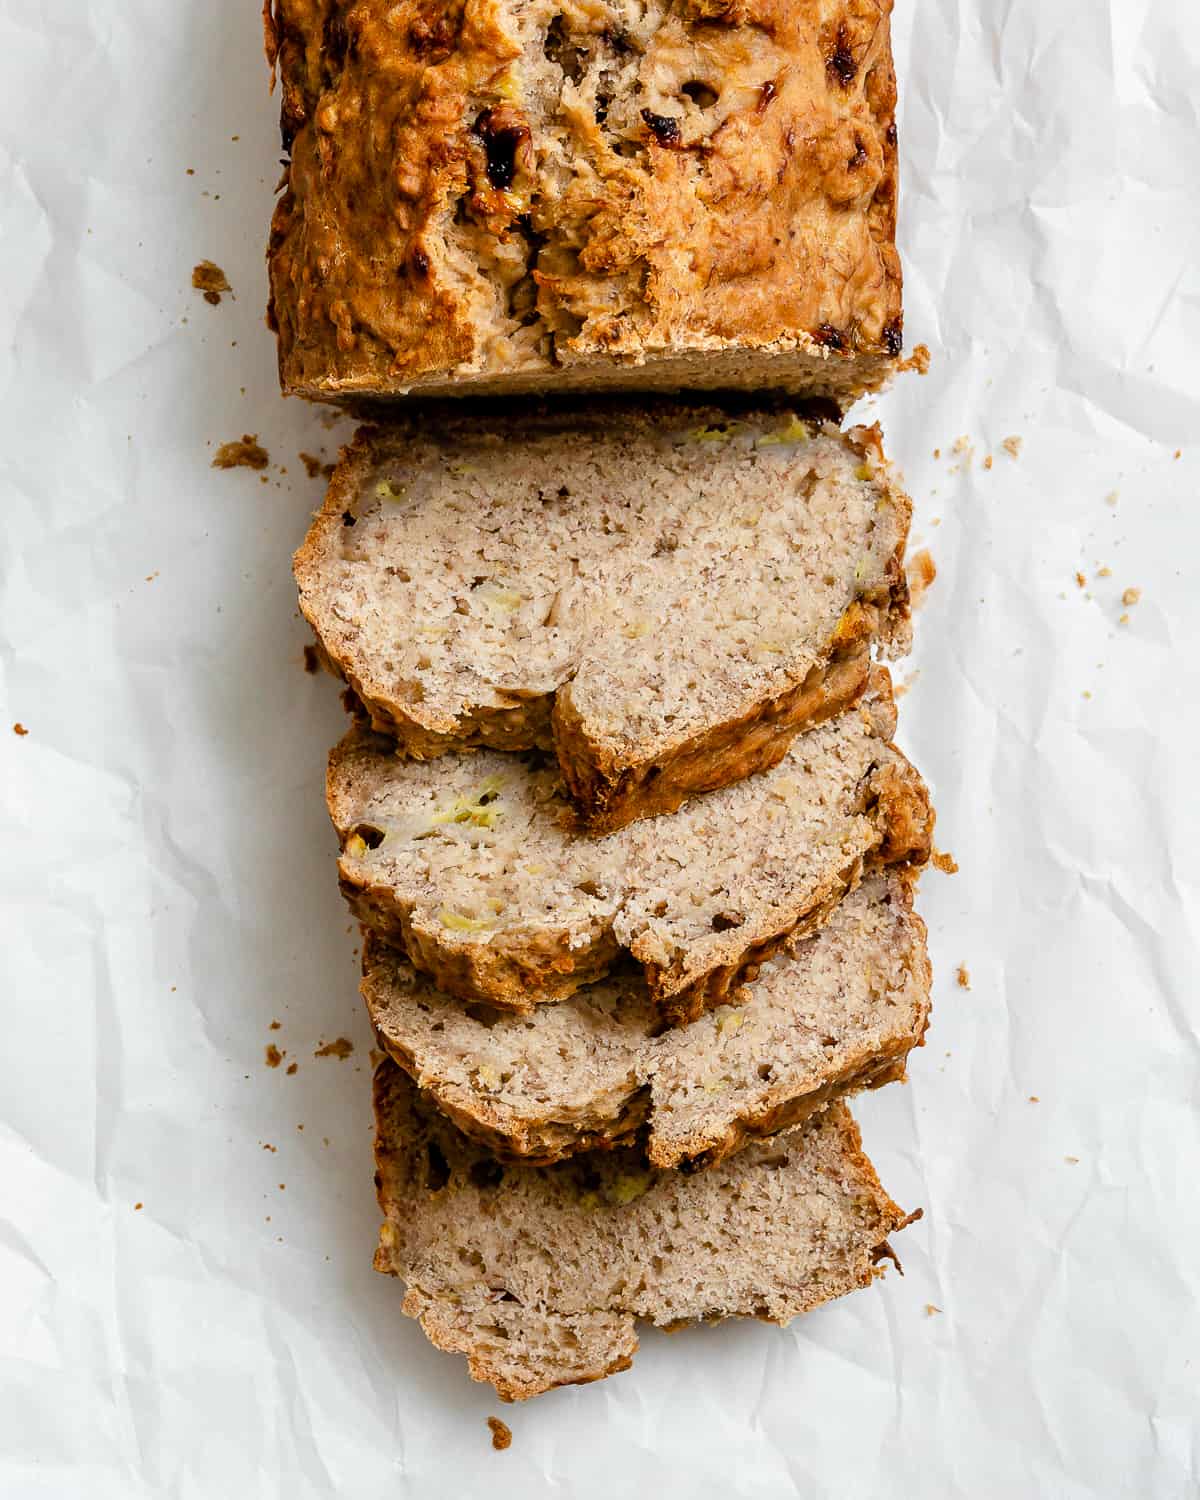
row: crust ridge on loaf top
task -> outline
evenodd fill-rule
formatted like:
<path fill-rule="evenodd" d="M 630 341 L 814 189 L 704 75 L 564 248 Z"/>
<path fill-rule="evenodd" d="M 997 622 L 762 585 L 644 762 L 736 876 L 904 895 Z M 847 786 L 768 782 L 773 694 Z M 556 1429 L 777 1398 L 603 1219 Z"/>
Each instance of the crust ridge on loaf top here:
<path fill-rule="evenodd" d="M 376 729 L 394 735 L 402 752 L 420 759 L 465 746 L 554 749 L 581 822 L 592 832 L 606 832 L 762 770 L 781 758 L 794 735 L 848 706 L 866 687 L 872 648 L 893 657 L 908 649 L 911 630 L 903 557 L 912 507 L 884 458 L 877 427 L 849 431 L 779 406 L 617 403 L 502 413 L 452 407 L 437 416 L 361 432 L 344 455 L 295 565 L 300 601 L 328 663 L 349 682 Z"/>
<path fill-rule="evenodd" d="M 377 1185 L 383 1220 L 374 1266 L 406 1282 L 404 1307 L 438 1348 L 466 1355 L 473 1379 L 492 1383 L 503 1400 L 521 1400 L 560 1385 L 589 1382 L 628 1367 L 637 1348 L 636 1320 L 671 1328 L 687 1321 L 746 1316 L 781 1323 L 875 1279 L 887 1236 L 910 1221 L 883 1190 L 845 1105 L 836 1104 L 803 1127 L 693 1175 L 654 1169 L 637 1150 L 619 1148 L 544 1167 L 500 1164 L 424 1103 L 402 1070 L 386 1059 L 375 1074 Z"/>
<path fill-rule="evenodd" d="M 890 38 L 891 0 L 587 0 L 471 0 L 265 0 L 268 54 L 282 86 L 281 132 L 288 157 L 269 242 L 270 320 L 278 333 L 281 387 L 316 399 L 614 388 L 779 388 L 848 402 L 889 378 L 902 344 L 901 269 L 895 246 L 897 178 L 896 90 Z"/>
<path fill-rule="evenodd" d="M 629 957 L 642 968 L 651 999 L 672 1022 L 688 1021 L 724 999 L 749 972 L 791 937 L 816 930 L 867 868 L 888 864 L 922 865 L 930 854 L 933 817 L 924 783 L 891 742 L 896 716 L 886 669 L 877 668 L 872 691 L 859 705 L 798 739 L 774 769 L 689 802 L 673 815 L 636 822 L 602 839 L 583 837 L 564 824 L 565 803 L 556 770 L 537 759 L 483 751 L 420 763 L 399 761 L 383 738 L 355 728 L 331 754 L 327 779 L 328 807 L 342 844 L 339 874 L 343 892 L 360 920 L 403 948 L 412 963 L 452 994 L 521 1012 L 542 1001 L 563 999 Z"/>
<path fill-rule="evenodd" d="M 660 1167 L 712 1165 L 752 1141 L 794 1126 L 842 1094 L 903 1077 L 907 1053 L 922 1042 L 929 1015 L 930 970 L 923 923 L 912 910 L 913 875 L 890 870 L 870 877 L 843 901 L 820 932 L 763 966 L 754 983 L 732 992 L 727 1003 L 689 1025 L 665 1031 L 639 977 L 623 973 L 580 991 L 568 1000 L 520 1017 L 449 998 L 369 932 L 364 947 L 362 991 L 380 1044 L 464 1133 L 502 1157 L 543 1162 L 644 1137 L 649 1161 Z"/>

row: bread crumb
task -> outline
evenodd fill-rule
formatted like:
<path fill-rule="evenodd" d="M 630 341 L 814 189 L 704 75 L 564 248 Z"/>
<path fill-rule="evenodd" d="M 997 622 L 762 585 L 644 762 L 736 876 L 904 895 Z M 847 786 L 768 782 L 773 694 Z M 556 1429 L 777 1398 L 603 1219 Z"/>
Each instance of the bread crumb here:
<path fill-rule="evenodd" d="M 320 669 L 320 662 L 316 647 L 312 644 L 304 645 L 303 652 L 304 670 L 310 675 L 318 673 Z"/>
<path fill-rule="evenodd" d="M 1121 601 L 1123 605 L 1128 606 L 1136 605 L 1140 601 L 1141 595 L 1141 589 L 1136 587 L 1129 587 L 1124 590 Z"/>
<path fill-rule="evenodd" d="M 304 467 L 309 478 L 318 478 L 325 472 L 325 466 L 322 459 L 309 453 L 301 451 L 298 456 Z"/>
<path fill-rule="evenodd" d="M 922 376 L 927 375 L 931 362 L 931 352 L 925 344 L 919 343 L 913 349 L 910 355 L 899 363 L 898 368 L 901 372 L 914 371 Z"/>
<path fill-rule="evenodd" d="M 911 605 L 913 609 L 919 608 L 924 595 L 937 577 L 936 567 L 928 549 L 923 549 L 912 557 L 907 573 L 907 577 L 911 598 Z"/>
<path fill-rule="evenodd" d="M 1028 1102 L 1039 1103 L 1040 1101 L 1040 1096 L 1032 1095 L 1028 1097 Z"/>
<path fill-rule="evenodd" d="M 314 1053 L 315 1058 L 334 1057 L 343 1061 L 353 1053 L 353 1043 L 345 1037 L 340 1037 L 332 1042 L 321 1045 Z"/>
<path fill-rule="evenodd" d="M 278 1184 L 279 1191 L 286 1190 L 286 1184 L 282 1182 Z"/>
<path fill-rule="evenodd" d="M 982 466 L 985 471 L 989 471 L 993 468 L 994 460 L 992 455 L 989 454 L 984 458 Z"/>
<path fill-rule="evenodd" d="M 222 469 L 230 469 L 238 467 L 247 467 L 257 471 L 265 470 L 270 462 L 269 452 L 258 443 L 256 434 L 244 434 L 240 440 L 228 442 L 220 445 L 212 461 L 211 467 Z M 267 482 L 265 475 L 262 482 Z"/>
<path fill-rule="evenodd" d="M 155 570 L 150 574 L 145 576 L 144 581 L 149 582 L 156 580 L 160 575 L 160 570 Z"/>
<path fill-rule="evenodd" d="M 1017 435 L 1010 435 L 1003 440 L 1001 445 L 1005 452 L 1014 460 L 1018 459 L 1022 450 L 1023 444 L 1023 438 Z"/>
<path fill-rule="evenodd" d="M 934 1304 L 930 1303 L 925 1303 L 925 1316 L 930 1317 L 941 1313 L 942 1309 Z"/>
<path fill-rule="evenodd" d="M 512 1434 L 507 1424 L 497 1417 L 489 1416 L 486 1421 L 491 1433 L 492 1447 L 499 1452 L 510 1448 L 512 1440 Z"/>
<path fill-rule="evenodd" d="M 936 447 L 933 451 L 932 455 L 935 460 L 939 460 L 941 456 L 941 449 Z"/>
<path fill-rule="evenodd" d="M 1092 698 L 1092 694 L 1090 690 L 1084 690 L 1082 693 L 1082 697 L 1086 700 L 1090 700 Z"/>
<path fill-rule="evenodd" d="M 951 875 L 958 873 L 959 867 L 951 853 L 935 850 L 930 857 L 934 867 L 944 874 Z"/>
<path fill-rule="evenodd" d="M 277 1147 L 270 1143 L 262 1143 L 262 1150 L 277 1153 Z"/>
<path fill-rule="evenodd" d="M 265 1061 L 267 1066 L 271 1068 L 277 1068 L 280 1064 L 287 1053 L 281 1052 L 279 1048 L 272 1043 L 267 1045 L 265 1049 Z"/>
<path fill-rule="evenodd" d="M 1174 460 L 1178 461 L 1181 457 L 1181 449 L 1177 449 L 1173 454 Z"/>
<path fill-rule="evenodd" d="M 1118 502 L 1119 494 L 1119 490 L 1113 490 L 1108 493 L 1105 498 L 1105 503 L 1114 508 Z"/>
<path fill-rule="evenodd" d="M 1105 565 L 1098 570 L 1097 577 L 1102 578 L 1108 578 L 1112 576 L 1111 569 Z"/>
<path fill-rule="evenodd" d="M 298 1071 L 298 1063 L 292 1062 L 285 1071 L 287 1076 L 292 1076 Z"/>
<path fill-rule="evenodd" d="M 969 970 L 966 965 L 960 963 L 956 971 L 956 980 L 959 987 L 969 991 L 971 987 Z"/>
<path fill-rule="evenodd" d="M 1082 572 L 1078 571 L 1074 575 L 1077 586 L 1082 590 L 1086 584 L 1086 577 Z"/>
<path fill-rule="evenodd" d="M 1128 613 L 1122 613 L 1119 617 L 1118 623 L 1121 625 L 1125 625 L 1129 624 L 1131 618 Z"/>
<path fill-rule="evenodd" d="M 274 1018 L 270 1023 L 268 1029 L 273 1031 L 281 1029 L 281 1022 Z"/>
<path fill-rule="evenodd" d="M 1068 1164 L 1078 1164 L 1080 1159 L 1076 1156 L 1064 1156 L 1064 1162 Z"/>
<path fill-rule="evenodd" d="M 25 726 L 20 722 L 13 723 L 13 733 L 21 738 L 27 736 L 29 732 Z"/>
<path fill-rule="evenodd" d="M 139 1211 L 143 1209 L 143 1202 L 139 1201 L 134 1204 L 134 1211 Z"/>
<path fill-rule="evenodd" d="M 224 270 L 210 260 L 203 260 L 192 269 L 192 287 L 203 294 L 205 301 L 211 305 L 220 305 L 223 292 L 233 294 Z"/>

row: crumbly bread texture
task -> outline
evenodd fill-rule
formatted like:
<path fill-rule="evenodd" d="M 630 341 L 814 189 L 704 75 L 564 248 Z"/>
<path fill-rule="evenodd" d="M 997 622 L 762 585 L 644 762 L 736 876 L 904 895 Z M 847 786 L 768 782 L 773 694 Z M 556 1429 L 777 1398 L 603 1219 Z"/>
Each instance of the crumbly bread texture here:
<path fill-rule="evenodd" d="M 653 1168 L 635 1148 L 600 1152 L 550 1166 L 502 1165 L 425 1104 L 404 1072 L 387 1059 L 375 1073 L 377 1189 L 383 1220 L 374 1266 L 406 1281 L 404 1308 L 437 1347 L 466 1355 L 472 1377 L 492 1384 L 503 1400 L 520 1400 L 564 1384 L 587 1383 L 628 1367 L 637 1348 L 636 1319 L 671 1328 L 690 1321 L 749 1315 L 779 1324 L 874 1279 L 889 1235 L 909 1221 L 884 1191 L 862 1148 L 858 1131 L 844 1104 L 835 1104 L 799 1130 L 747 1149 L 697 1176 Z"/>
<path fill-rule="evenodd" d="M 269 245 L 271 301 L 283 390 L 319 399 L 600 388 L 778 388 L 848 400 L 889 377 L 902 343 L 900 263 L 895 248 L 897 156 L 889 0 L 383 0 L 265 0 L 267 51 L 282 83 L 282 140 L 289 155 Z"/>
<path fill-rule="evenodd" d="M 393 951 L 369 937 L 364 956 L 363 992 L 378 1037 L 388 1052 L 464 1132 L 500 1156 L 549 1161 L 644 1134 L 649 1161 L 663 1167 L 710 1165 L 753 1141 L 797 1124 L 841 1094 L 903 1077 L 906 1054 L 922 1042 L 929 1015 L 930 971 L 923 924 L 911 909 L 912 875 L 890 871 L 870 877 L 844 901 L 819 933 L 763 967 L 754 984 L 731 993 L 729 1003 L 686 1026 L 665 1032 L 638 976 L 611 977 L 563 1002 L 520 1017 L 448 998 Z"/>
<path fill-rule="evenodd" d="M 886 669 L 876 668 L 874 689 L 856 707 L 799 737 L 775 768 L 687 803 L 671 816 L 642 820 L 600 839 L 572 830 L 556 766 L 539 763 L 538 751 L 521 757 L 490 751 L 446 755 L 425 763 L 401 761 L 384 738 L 362 728 L 352 729 L 330 756 L 327 801 L 342 844 L 339 871 L 342 889 L 359 919 L 400 944 L 413 964 L 451 994 L 523 1013 L 540 1001 L 563 999 L 609 972 L 624 954 L 642 966 L 650 999 L 673 1021 L 689 1020 L 718 1003 L 791 935 L 805 935 L 820 926 L 869 865 L 923 863 L 930 853 L 933 817 L 924 783 L 891 742 L 896 715 Z"/>
<path fill-rule="evenodd" d="M 889 657 L 907 651 L 911 632 L 903 555 L 912 506 L 883 459 L 877 427 L 843 434 L 833 424 L 802 420 L 791 410 L 731 412 L 709 406 L 593 404 L 588 409 L 501 416 L 458 410 L 360 434 L 344 456 L 295 565 L 301 605 L 329 662 L 349 681 L 376 729 L 395 735 L 402 751 L 420 759 L 465 746 L 556 749 L 567 788 L 588 831 L 607 832 L 637 817 L 672 811 L 693 792 L 713 790 L 777 762 L 796 733 L 849 705 L 867 686 L 873 641 Z"/>

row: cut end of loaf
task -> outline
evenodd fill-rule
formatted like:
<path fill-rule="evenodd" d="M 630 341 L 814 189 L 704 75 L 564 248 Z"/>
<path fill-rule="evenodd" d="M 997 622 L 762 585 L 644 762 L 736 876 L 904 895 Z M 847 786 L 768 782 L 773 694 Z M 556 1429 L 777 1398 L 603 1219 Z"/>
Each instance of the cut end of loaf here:
<path fill-rule="evenodd" d="M 695 1175 L 656 1171 L 636 1151 L 616 1150 L 549 1167 L 503 1165 L 474 1145 L 424 1103 L 399 1067 L 385 1060 L 375 1074 L 377 1182 L 383 1220 L 375 1267 L 406 1282 L 405 1308 L 438 1347 L 466 1355 L 473 1377 L 492 1383 L 504 1400 L 520 1400 L 561 1385 L 593 1381 L 628 1366 L 637 1348 L 637 1320 L 672 1328 L 684 1322 L 746 1316 L 782 1323 L 876 1278 L 875 1253 L 907 1220 L 881 1187 L 845 1106 L 835 1105 L 809 1125 Z"/>

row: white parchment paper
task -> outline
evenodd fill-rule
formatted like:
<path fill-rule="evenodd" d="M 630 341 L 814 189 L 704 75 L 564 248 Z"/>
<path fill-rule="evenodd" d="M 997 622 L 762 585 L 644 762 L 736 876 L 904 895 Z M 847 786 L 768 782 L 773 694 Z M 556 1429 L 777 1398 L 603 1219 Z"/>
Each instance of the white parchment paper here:
<path fill-rule="evenodd" d="M 261 257 L 279 155 L 253 0 L 3 0 L 0 4 L 0 841 L 3 1050 L 0 1066 L 0 1495 L 6 1500 L 135 1500 L 144 1497 L 706 1497 L 1193 1496 L 1200 1492 L 1200 1072 L 1196 877 L 1200 490 L 1200 11 L 1192 0 L 897 0 L 908 334 L 935 357 L 875 406 L 918 503 L 917 536 L 941 574 L 923 606 L 900 732 L 934 789 L 957 876 L 928 875 L 922 895 L 937 964 L 935 1023 L 910 1079 L 859 1104 L 867 1145 L 894 1197 L 927 1213 L 898 1243 L 907 1271 L 783 1331 L 753 1324 L 646 1337 L 632 1373 L 504 1411 L 515 1441 L 494 1454 L 483 1419 L 501 1406 L 401 1316 L 399 1285 L 373 1274 L 368 1038 L 321 795 L 324 754 L 343 723 L 332 682 L 305 674 L 288 558 L 322 492 L 297 455 L 333 455 L 346 426 L 277 394 Z M 273 458 L 266 475 L 208 467 L 216 443 L 254 432 Z M 212 308 L 190 287 L 191 266 L 207 256 L 227 270 L 235 295 Z M 340 1035 L 356 1046 L 347 1060 L 313 1054 Z"/>

